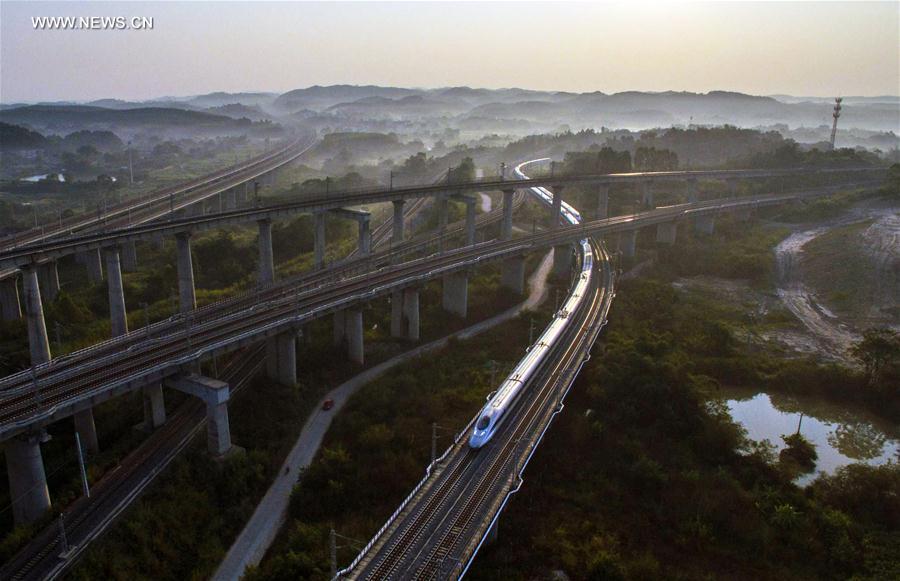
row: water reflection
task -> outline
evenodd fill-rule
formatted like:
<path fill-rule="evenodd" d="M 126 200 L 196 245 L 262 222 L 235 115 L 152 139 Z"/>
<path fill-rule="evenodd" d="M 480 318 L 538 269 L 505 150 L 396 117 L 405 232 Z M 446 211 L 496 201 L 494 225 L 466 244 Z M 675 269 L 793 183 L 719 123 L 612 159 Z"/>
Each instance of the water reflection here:
<path fill-rule="evenodd" d="M 749 438 L 757 441 L 768 440 L 780 451 L 784 446 L 781 435 L 796 433 L 799 424 L 803 436 L 816 446 L 818 457 L 816 472 L 799 477 L 796 482 L 801 485 L 806 485 L 814 479 L 818 471 L 832 473 L 839 467 L 856 462 L 864 462 L 870 464 L 883 464 L 890 460 L 900 458 L 900 435 L 896 426 L 891 426 L 861 410 L 852 410 L 813 398 L 796 398 L 736 389 L 723 389 L 721 393 L 732 418 L 746 429 Z"/>

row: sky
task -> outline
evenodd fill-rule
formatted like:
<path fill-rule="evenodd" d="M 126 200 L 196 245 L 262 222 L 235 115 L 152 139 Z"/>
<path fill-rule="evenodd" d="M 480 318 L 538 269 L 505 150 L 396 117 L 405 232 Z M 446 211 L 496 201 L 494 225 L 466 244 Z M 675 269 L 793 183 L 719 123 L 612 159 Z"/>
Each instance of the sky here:
<path fill-rule="evenodd" d="M 626 3 L 476 3 L 102 2 L 20 2 L 0 0 L 0 100 L 4 103 L 108 98 L 135 99 L 191 95 L 217 91 L 284 91 L 313 85 L 372 84 L 412 87 L 515 87 L 582 92 L 731 90 L 754 94 L 789 94 L 803 96 L 900 94 L 900 2 Z M 32 16 L 116 16 L 153 18 L 153 30 L 35 30 Z"/>

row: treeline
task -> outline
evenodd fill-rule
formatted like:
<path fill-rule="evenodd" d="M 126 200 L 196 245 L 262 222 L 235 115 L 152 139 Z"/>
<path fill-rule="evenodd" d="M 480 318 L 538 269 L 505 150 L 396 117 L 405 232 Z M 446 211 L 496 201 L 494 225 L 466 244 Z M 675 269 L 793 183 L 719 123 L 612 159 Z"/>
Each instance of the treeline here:
<path fill-rule="evenodd" d="M 714 309 L 684 301 L 666 282 L 637 279 L 621 284 L 599 357 L 592 358 L 579 377 L 565 413 L 538 450 L 526 474 L 526 485 L 500 520 L 499 541 L 482 553 L 469 575 L 476 579 L 543 579 L 560 570 L 571 579 L 730 578 L 896 579 L 900 573 L 900 469 L 896 463 L 881 466 L 851 465 L 830 476 L 821 476 L 804 491 L 790 483 L 795 470 L 773 454 L 771 447 L 750 442 L 714 397 L 718 385 L 745 382 L 733 370 L 755 365 Z M 843 378 L 821 367 L 817 381 L 841 382 Z M 794 367 L 773 362 L 776 375 Z"/>

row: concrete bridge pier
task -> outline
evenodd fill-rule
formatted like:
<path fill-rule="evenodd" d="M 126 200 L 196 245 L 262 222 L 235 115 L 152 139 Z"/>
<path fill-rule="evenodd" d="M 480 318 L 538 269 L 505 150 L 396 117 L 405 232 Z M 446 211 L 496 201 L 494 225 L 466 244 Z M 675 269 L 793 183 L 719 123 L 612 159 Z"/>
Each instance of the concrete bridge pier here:
<path fill-rule="evenodd" d="M 347 341 L 349 359 L 353 362 L 362 365 L 364 362 L 364 333 L 362 311 L 360 308 L 350 308 L 345 310 L 345 330 Z"/>
<path fill-rule="evenodd" d="M 111 329 L 111 337 L 117 337 L 128 333 L 127 315 L 125 303 L 123 282 L 120 261 L 120 252 L 118 247 L 112 247 L 105 250 Z"/>
<path fill-rule="evenodd" d="M 371 253 L 371 240 L 370 215 L 366 214 L 365 217 L 358 220 L 358 250 L 360 255 L 367 256 Z"/>
<path fill-rule="evenodd" d="M 103 281 L 103 272 L 101 258 L 99 249 L 85 251 L 82 255 L 82 260 L 86 267 L 88 272 L 88 276 L 91 283 L 98 284 Z"/>
<path fill-rule="evenodd" d="M 465 229 L 466 235 L 466 240 L 465 244 L 468 246 L 474 245 L 476 241 L 476 198 L 469 196 L 463 196 L 462 199 L 466 205 Z"/>
<path fill-rule="evenodd" d="M 121 247 L 121 267 L 124 272 L 134 272 L 137 268 L 137 260 L 136 245 L 134 241 L 124 243 Z"/>
<path fill-rule="evenodd" d="M 259 237 L 258 235 L 259 253 L 259 263 L 258 282 L 260 286 L 264 286 L 273 284 L 275 276 L 272 237 L 272 221 L 268 219 L 258 220 Z"/>
<path fill-rule="evenodd" d="M 556 246 L 554 248 L 553 263 L 553 273 L 555 277 L 560 278 L 568 277 L 572 268 L 572 246 L 569 244 L 566 245 Z"/>
<path fill-rule="evenodd" d="M 411 341 L 418 341 L 420 338 L 419 298 L 419 289 L 412 287 L 403 290 L 403 309 L 406 337 Z"/>
<path fill-rule="evenodd" d="M 596 218 L 599 219 L 604 219 L 608 217 L 608 208 L 610 184 L 600 184 L 598 194 Z"/>
<path fill-rule="evenodd" d="M 657 233 L 656 238 L 657 242 L 671 245 L 675 242 L 677 231 L 677 223 L 673 221 L 671 222 L 665 222 L 657 225 Z"/>
<path fill-rule="evenodd" d="M 405 200 L 395 200 L 392 202 L 393 206 L 392 231 L 392 244 L 396 245 L 402 243 L 404 239 L 404 210 Z"/>
<path fill-rule="evenodd" d="M 654 194 L 651 185 L 650 181 L 640 181 L 641 201 L 642 207 L 649 209 L 655 209 Z"/>
<path fill-rule="evenodd" d="M 404 331 L 403 319 L 404 315 L 403 304 L 403 299 L 404 295 L 402 290 L 392 290 L 390 301 L 391 303 L 391 337 L 396 338 L 402 338 L 405 336 Z"/>
<path fill-rule="evenodd" d="M 449 274 L 443 276 L 443 281 L 442 306 L 444 310 L 463 318 L 467 317 L 467 290 L 468 274 L 465 270 Z"/>
<path fill-rule="evenodd" d="M 342 345 L 346 337 L 346 318 L 344 309 L 335 312 L 333 316 L 333 343 L 336 347 Z"/>
<path fill-rule="evenodd" d="M 221 457 L 229 453 L 233 448 L 231 440 L 227 405 L 230 395 L 229 385 L 224 382 L 195 374 L 191 374 L 165 380 L 168 386 L 203 400 L 206 406 L 207 430 L 207 444 L 209 453 L 215 457 Z"/>
<path fill-rule="evenodd" d="M 689 203 L 695 203 L 699 200 L 698 191 L 698 183 L 696 179 L 689 179 L 686 181 L 687 189 L 687 195 Z"/>
<path fill-rule="evenodd" d="M 51 506 L 40 446 L 47 437 L 44 431 L 16 436 L 5 442 L 5 453 L 11 497 L 13 501 L 13 517 L 16 525 L 30 524 L 42 517 Z"/>
<path fill-rule="evenodd" d="M 19 295 L 16 277 L 12 276 L 4 280 L 0 281 L 0 312 L 4 321 L 18 320 L 21 316 L 21 308 L 19 300 Z"/>
<path fill-rule="evenodd" d="M 38 280 L 37 266 L 32 264 L 22 268 L 23 282 L 23 287 L 25 298 L 25 310 L 27 319 L 31 364 L 36 365 L 50 361 L 51 357 Z"/>
<path fill-rule="evenodd" d="M 43 299 L 49 302 L 54 301 L 60 289 L 57 265 L 57 261 L 51 261 L 41 266 L 38 271 L 39 277 L 39 282 L 41 289 Z"/>
<path fill-rule="evenodd" d="M 501 285 L 519 295 L 524 294 L 525 278 L 525 256 L 515 256 L 503 261 L 501 268 Z"/>
<path fill-rule="evenodd" d="M 75 430 L 79 435 L 83 447 L 86 453 L 92 455 L 99 452 L 99 447 L 92 407 L 75 413 L 73 417 Z"/>
<path fill-rule="evenodd" d="M 555 229 L 559 228 L 562 215 L 561 209 L 562 201 L 562 194 L 563 186 L 554 186 L 552 191 L 553 195 L 551 210 L 551 220 L 550 229 Z"/>
<path fill-rule="evenodd" d="M 694 222 L 695 230 L 706 235 L 710 235 L 714 233 L 715 220 L 713 216 L 708 214 L 706 215 L 701 215 L 696 217 Z"/>
<path fill-rule="evenodd" d="M 296 331 L 286 331 L 271 339 L 267 345 L 267 375 L 271 379 L 287 386 L 295 386 L 297 382 Z"/>
<path fill-rule="evenodd" d="M 636 245 L 637 229 L 633 230 L 625 231 L 619 233 L 618 246 L 619 244 L 619 251 L 622 252 L 623 257 L 630 258 L 635 257 Z"/>
<path fill-rule="evenodd" d="M 324 267 L 326 240 L 326 214 L 323 212 L 318 212 L 314 214 L 315 227 L 314 225 L 314 265 L 315 269 L 320 269 Z"/>
<path fill-rule="evenodd" d="M 149 385 L 142 387 L 143 413 L 143 422 L 142 426 L 144 430 L 149 431 L 155 430 L 164 424 L 166 420 L 166 414 L 163 391 L 161 382 L 156 384 Z"/>
<path fill-rule="evenodd" d="M 502 220 L 501 224 L 500 237 L 501 240 L 509 240 L 512 234 L 513 198 L 516 190 L 503 190 Z"/>
<path fill-rule="evenodd" d="M 181 313 L 191 312 L 196 306 L 195 291 L 190 242 L 190 232 L 181 232 L 176 235 L 177 267 L 179 294 L 179 304 Z"/>

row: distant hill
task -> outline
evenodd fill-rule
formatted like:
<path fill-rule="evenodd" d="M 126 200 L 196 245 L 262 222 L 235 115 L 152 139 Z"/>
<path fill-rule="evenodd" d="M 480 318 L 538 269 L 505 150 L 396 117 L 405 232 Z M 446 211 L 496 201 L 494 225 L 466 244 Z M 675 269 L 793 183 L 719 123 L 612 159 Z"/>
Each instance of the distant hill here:
<path fill-rule="evenodd" d="M 380 97 L 396 99 L 412 95 L 420 95 L 426 93 L 420 90 L 391 87 L 342 85 L 332 86 L 314 86 L 302 89 L 292 90 L 277 97 L 273 104 L 275 108 L 288 112 L 292 112 L 302 109 L 322 110 L 339 103 L 354 101 L 368 97 Z"/>
<path fill-rule="evenodd" d="M 195 96 L 185 101 L 191 105 L 200 108 L 207 108 L 220 107 L 233 104 L 238 104 L 248 106 L 264 106 L 273 102 L 278 95 L 274 93 L 254 92 L 229 93 L 225 92 L 214 92 L 208 94 Z"/>
<path fill-rule="evenodd" d="M 273 116 L 265 112 L 257 106 L 249 106 L 237 103 L 232 103 L 224 105 L 208 108 L 207 111 L 214 114 L 227 116 L 236 119 L 246 118 L 255 121 L 259 121 L 273 118 Z"/>
<path fill-rule="evenodd" d="M 0 122 L 0 150 L 6 151 L 34 149 L 42 149 L 48 146 L 49 143 L 46 137 L 39 133 L 16 125 Z"/>
<path fill-rule="evenodd" d="M 126 109 L 111 109 L 80 105 L 56 106 L 34 105 L 0 111 L 0 121 L 15 124 L 28 126 L 52 133 L 68 133 L 72 131 L 84 129 L 108 129 L 112 127 L 138 129 L 143 127 L 172 128 L 183 130 L 212 129 L 221 130 L 234 129 L 251 124 L 249 120 L 238 120 L 225 116 L 210 113 L 171 108 L 153 107 Z"/>

